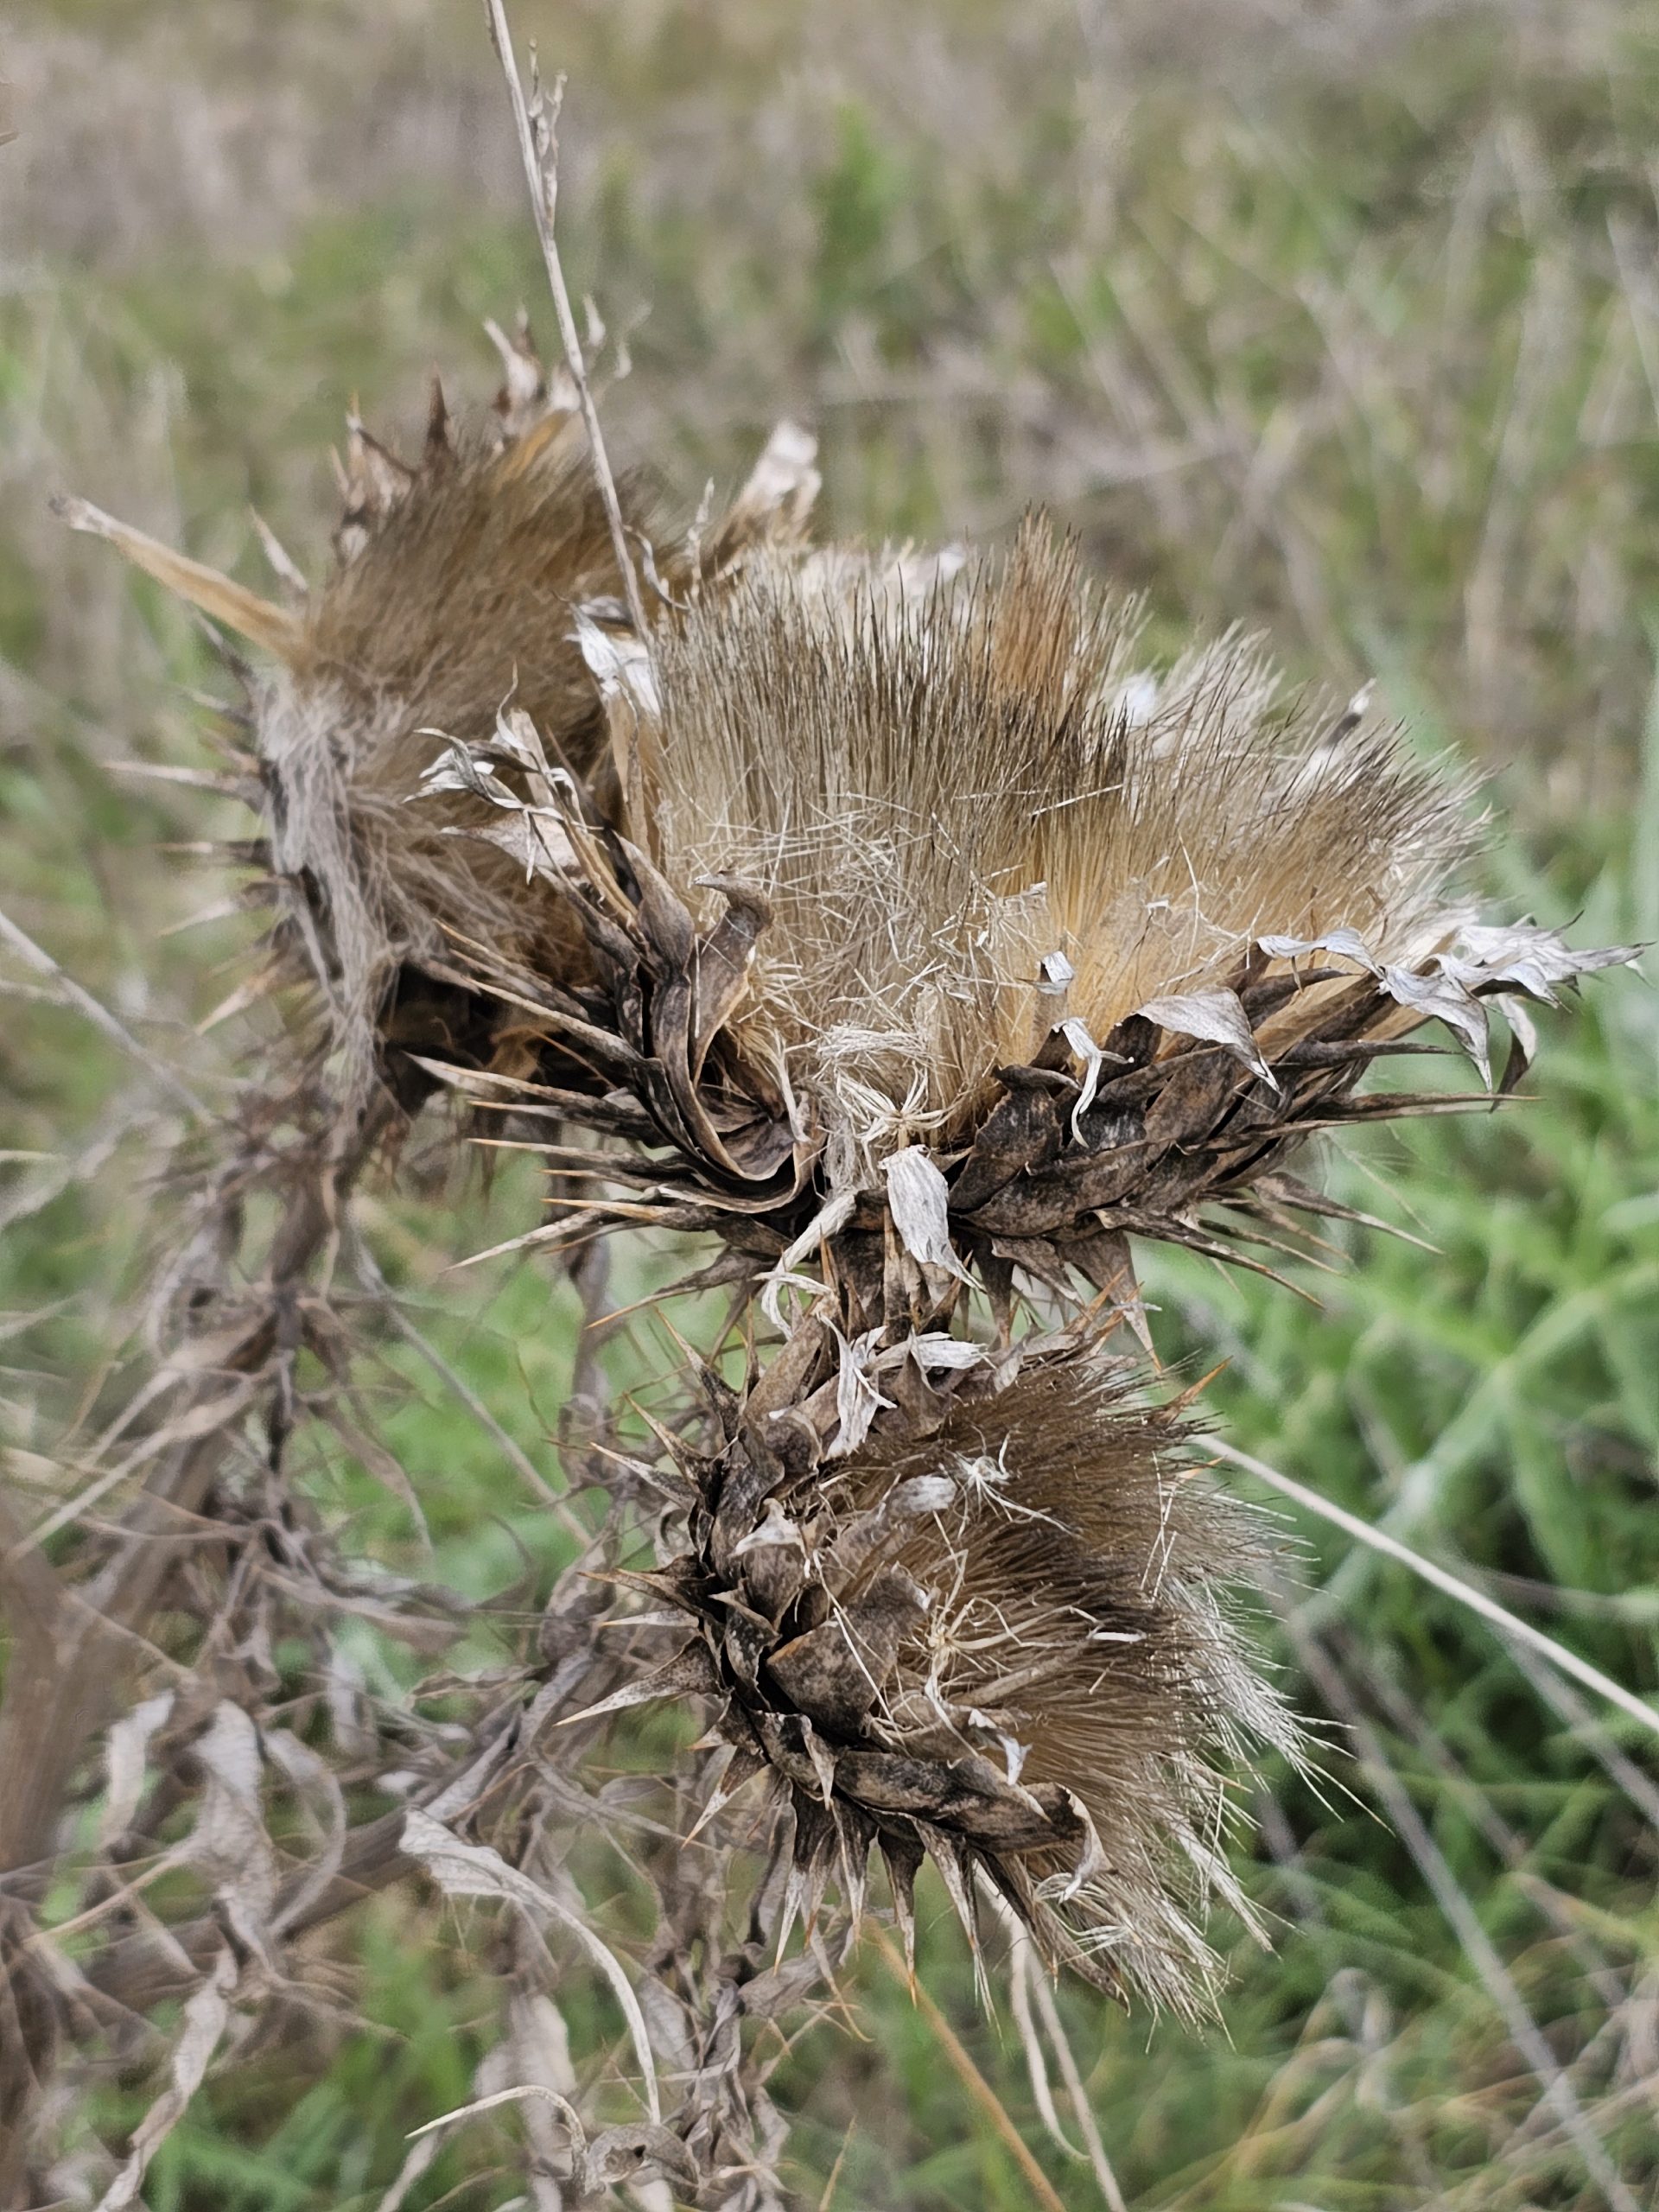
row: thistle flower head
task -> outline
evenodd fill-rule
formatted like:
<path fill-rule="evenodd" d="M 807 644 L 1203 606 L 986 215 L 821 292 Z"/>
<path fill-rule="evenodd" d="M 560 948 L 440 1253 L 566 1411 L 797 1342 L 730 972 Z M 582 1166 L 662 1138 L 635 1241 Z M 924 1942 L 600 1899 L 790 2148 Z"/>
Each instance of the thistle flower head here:
<path fill-rule="evenodd" d="M 1230 1611 L 1237 1588 L 1258 1575 L 1266 1547 L 1259 1521 L 1209 1485 L 1179 1418 L 1129 1402 L 1122 1370 L 1084 1344 L 1033 1356 L 989 1396 L 957 1399 L 931 1434 L 877 1433 L 853 1457 L 803 1476 L 798 1416 L 750 1406 L 718 1455 L 694 1465 L 690 1549 L 652 1581 L 698 1622 L 699 1639 L 669 1670 L 673 1684 L 716 1694 L 741 1775 L 766 1769 L 793 1811 L 797 1898 L 810 1910 L 832 1873 L 857 1901 L 872 1845 L 885 1854 L 902 1917 L 922 1854 L 933 1857 L 972 1933 L 983 1885 L 1020 1916 L 1051 1960 L 1185 2012 L 1206 2004 L 1215 1967 L 1199 1928 L 1209 1897 L 1246 1910 L 1223 1858 L 1229 1782 L 1264 1745 L 1297 1756 L 1294 1725 L 1252 1669 Z"/>
<path fill-rule="evenodd" d="M 720 606 L 695 609 L 663 638 L 651 829 L 656 860 L 677 887 L 734 878 L 762 891 L 772 912 L 734 1030 L 757 1058 L 780 1057 L 825 1120 L 879 1146 L 901 1128 L 946 1148 L 969 1135 L 995 1092 L 995 1070 L 1038 1059 L 1058 1021 L 1073 1020 L 1096 1040 L 1152 1001 L 1228 988 L 1259 939 L 1356 933 L 1382 963 L 1411 963 L 1440 949 L 1455 925 L 1442 885 L 1467 836 L 1459 797 L 1358 715 L 1338 722 L 1291 702 L 1257 650 L 1235 637 L 1186 655 L 1160 683 L 1144 671 L 1137 610 L 1106 597 L 1081 574 L 1074 550 L 1032 524 L 1006 560 L 980 559 L 939 588 L 906 593 L 869 571 L 830 592 L 798 563 L 757 566 Z M 687 894 L 699 918 L 713 918 L 715 893 Z"/>
<path fill-rule="evenodd" d="M 1287 701 L 1256 650 L 1234 637 L 1186 655 L 1161 679 L 1141 668 L 1137 616 L 1083 578 L 1073 552 L 1030 524 L 1009 556 L 916 581 L 899 561 L 753 561 L 717 602 L 693 597 L 658 638 L 652 670 L 594 654 L 626 796 L 624 837 L 572 820 L 569 887 L 596 963 L 582 1037 L 607 1034 L 607 1116 L 620 1085 L 671 1157 L 652 1168 L 655 1195 L 753 1254 L 771 1247 L 785 1273 L 810 1249 L 826 1253 L 846 1335 L 942 1314 L 970 1274 L 1001 1295 L 1014 1267 L 1055 1286 L 1119 1284 L 1130 1234 L 1226 1253 L 1208 1207 L 1231 1209 L 1233 1236 L 1280 1236 L 1287 1207 L 1333 1211 L 1281 1171 L 1311 1131 L 1445 1103 L 1356 1087 L 1427 1021 L 1443 1022 L 1491 1078 L 1488 1001 L 1503 1002 L 1515 1042 L 1505 1085 L 1524 1067 L 1531 1027 L 1520 1004 L 1630 952 L 1575 953 L 1546 931 L 1481 927 L 1446 880 L 1468 840 L 1464 798 L 1354 709 L 1332 717 Z M 869 1241 L 886 1217 L 903 1253 L 897 1271 Z M 550 1045 L 572 1033 L 550 1000 Z"/>
<path fill-rule="evenodd" d="M 172 589 L 261 647 L 267 662 L 249 682 L 259 805 L 283 915 L 273 981 L 304 977 L 325 988 L 334 1041 L 346 1048 L 347 1103 L 359 1103 L 389 1036 L 416 1051 L 450 1050 L 487 1062 L 502 1058 L 500 1009 L 481 1005 L 454 973 L 458 943 L 480 941 L 531 973 L 575 982 L 589 973 L 579 931 L 548 859 L 559 851 L 550 778 L 575 775 L 610 807 L 601 696 L 584 658 L 575 609 L 620 619 L 623 582 L 571 375 L 543 368 L 523 318 L 512 336 L 486 325 L 503 359 L 503 384 L 485 422 L 458 427 L 435 378 L 421 454 L 410 464 L 350 414 L 344 458 L 334 456 L 342 505 L 331 573 L 312 587 L 263 524 L 258 527 L 289 603 L 278 606 L 79 502 L 62 503 L 71 523 L 105 536 Z M 792 544 L 799 537 L 817 484 L 806 435 L 785 424 L 724 518 L 665 556 L 658 588 L 664 606 L 689 582 L 718 583 L 760 543 Z M 638 480 L 618 486 L 626 526 L 649 547 L 650 504 Z"/>

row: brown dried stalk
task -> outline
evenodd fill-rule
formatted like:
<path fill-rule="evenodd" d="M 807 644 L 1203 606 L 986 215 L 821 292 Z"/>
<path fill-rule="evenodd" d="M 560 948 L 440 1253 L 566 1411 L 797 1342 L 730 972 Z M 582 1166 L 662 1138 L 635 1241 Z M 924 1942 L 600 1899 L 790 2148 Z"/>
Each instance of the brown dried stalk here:
<path fill-rule="evenodd" d="M 72 1783 L 93 1738 L 119 1711 L 134 1664 L 150 1656 L 146 1638 L 174 1581 L 181 1556 L 168 1539 L 198 1514 L 251 1422 L 264 1427 L 259 1457 L 277 1474 L 292 1422 L 293 1363 L 307 1333 L 302 1289 L 336 1234 L 346 1195 L 394 1109 L 390 1098 L 365 1122 L 350 1148 L 330 1158 L 304 1127 L 283 1141 L 280 1124 L 295 1117 L 294 1100 L 255 1099 L 197 1205 L 188 1253 L 188 1322 L 160 1373 L 149 1381 L 108 1433 L 125 1441 L 124 1461 L 140 1478 L 138 1496 L 69 1581 L 48 1567 L 33 1532 L 8 1531 L 1 1586 L 13 1638 L 0 1705 L 0 1884 L 8 1915 L 0 1939 L 13 1992 L 32 1993 L 22 2010 L 37 2023 L 32 2033 L 15 2007 L 0 2035 L 0 2106 L 11 2121 L 0 2157 L 0 2203 L 11 2204 L 22 2183 L 29 2140 L 22 2120 L 55 2026 L 60 2005 L 29 1955 L 30 1917 L 54 1872 L 58 1830 Z M 281 1198 L 281 1220 L 259 1277 L 248 1287 L 237 1281 L 240 1221 L 250 1197 L 261 1186 Z"/>
<path fill-rule="evenodd" d="M 569 370 L 578 394 L 595 474 L 604 501 L 617 566 L 635 637 L 648 640 L 649 630 L 613 477 L 608 463 L 555 233 L 557 188 L 557 124 L 564 86 L 563 77 L 557 78 L 550 102 L 543 96 L 533 48 L 531 96 L 526 102 L 503 0 L 486 0 L 486 16 L 492 39 L 507 84 L 531 207 Z"/>

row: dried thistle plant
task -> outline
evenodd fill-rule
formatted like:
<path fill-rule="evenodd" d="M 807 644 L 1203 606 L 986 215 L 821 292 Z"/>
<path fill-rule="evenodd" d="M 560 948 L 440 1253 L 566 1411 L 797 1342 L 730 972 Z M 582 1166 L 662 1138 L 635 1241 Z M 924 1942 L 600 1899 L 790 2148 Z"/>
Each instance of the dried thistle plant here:
<path fill-rule="evenodd" d="M 1189 656 L 1160 684 L 1136 667 L 1134 613 L 1097 595 L 1065 549 L 1031 525 L 1011 552 L 908 592 L 876 561 L 757 563 L 716 607 L 693 594 L 645 653 L 586 632 L 612 725 L 623 828 L 579 793 L 563 798 L 566 849 L 537 862 L 582 915 L 597 981 L 568 990 L 474 947 L 472 973 L 543 1023 L 543 1083 L 450 1067 L 448 1080 L 503 1107 L 588 1125 L 601 1147 L 527 1139 L 582 1191 L 518 1243 L 577 1248 L 619 1224 L 713 1231 L 728 1250 L 702 1278 L 741 1283 L 784 1338 L 734 1395 L 708 1375 L 719 1435 L 703 1455 L 664 1428 L 671 1516 L 652 1591 L 697 1620 L 699 1637 L 613 1704 L 695 1689 L 718 1700 L 740 1776 L 766 1767 L 792 1813 L 797 1891 L 815 1907 L 832 1865 L 855 1903 L 872 1841 L 887 1854 L 899 1902 L 924 1850 L 937 1859 L 972 1931 L 977 1871 L 1056 1960 L 1198 2003 L 1209 1971 L 1182 1885 L 1220 1870 L 1215 1749 L 1294 1737 L 1230 1637 L 1224 1604 L 1251 1550 L 1154 1444 L 1153 1417 L 1107 1403 L 1098 1347 L 1137 1304 L 1128 1238 L 1149 1234 L 1225 1257 L 1287 1229 L 1289 1209 L 1337 1211 L 1281 1167 L 1313 1130 L 1459 1102 L 1357 1090 L 1365 1069 L 1438 1018 L 1489 1071 L 1485 1000 L 1503 996 L 1522 1065 L 1530 1031 L 1518 1002 L 1628 953 L 1573 954 L 1544 931 L 1483 930 L 1444 885 L 1467 841 L 1460 801 L 1357 712 L 1318 720 L 1285 707 L 1258 654 L 1232 641 Z M 994 1634 L 973 1606 L 994 1590 L 1007 1609 Z M 1115 1608 L 1127 1588 L 1150 1594 L 1131 1629 Z M 1056 1297 L 1071 1317 L 1057 1337 L 1037 1310 Z M 1136 1769 L 1137 1740 L 1169 1752 Z"/>
<path fill-rule="evenodd" d="M 1154 1236 L 1244 1263 L 1331 1205 L 1284 1168 L 1313 1132 L 1454 1102 L 1358 1086 L 1438 1020 L 1488 1070 L 1487 1004 L 1500 1001 L 1513 1039 L 1506 1088 L 1532 1048 L 1524 1006 L 1627 952 L 1575 953 L 1543 931 L 1483 927 L 1446 886 L 1467 845 L 1464 801 L 1358 711 L 1312 714 L 1234 637 L 1148 672 L 1136 622 L 1035 522 L 1002 558 L 808 550 L 811 446 L 785 425 L 726 518 L 656 548 L 643 495 L 603 465 L 580 347 L 550 377 L 518 333 L 491 426 L 455 435 L 439 393 L 416 467 L 351 423 L 334 575 L 313 590 L 272 545 L 291 604 L 268 602 L 76 502 L 65 511 L 263 651 L 243 768 L 281 903 L 267 975 L 318 1008 L 203 1178 L 188 1249 L 164 1274 L 162 1370 L 117 1420 L 143 1435 L 137 1503 L 58 1578 L 25 1532 L 3 1532 L 8 1605 L 22 1624 L 0 1718 L 21 1796 L 0 1823 L 10 2008 L 0 2024 L 0 2100 L 14 2126 L 0 2196 L 23 2201 L 60 2046 L 153 2057 L 152 2007 L 185 1998 L 168 2088 L 105 2177 L 105 2206 L 136 2202 L 149 2159 L 220 2048 L 292 1992 L 296 1941 L 365 1891 L 412 1871 L 511 1916 L 502 2061 L 479 2100 L 543 2100 L 527 2153 L 543 2200 L 589 2204 L 647 2170 L 728 2212 L 776 2207 L 781 2131 L 751 2026 L 803 2004 L 855 1940 L 874 1847 L 907 1938 L 917 1869 L 932 1859 L 976 1948 L 988 1899 L 1045 1961 L 1192 2016 L 1214 1998 L 1202 1913 L 1212 1896 L 1245 1910 L 1224 1859 L 1229 1785 L 1262 1745 L 1296 1758 L 1298 1737 L 1234 1618 L 1267 1553 L 1264 1529 L 1208 1478 L 1184 1411 L 1137 1396 L 1115 1331 L 1141 1320 L 1128 1240 Z M 631 1452 L 605 1433 L 610 1518 L 511 1667 L 467 1693 L 462 1746 L 404 1719 L 334 1760 L 269 1712 L 272 1637 L 355 1601 L 392 1633 L 444 1644 L 442 1593 L 376 1591 L 291 1513 L 289 1439 L 310 1418 L 358 1440 L 338 1258 L 365 1260 L 350 1196 L 366 1160 L 438 1084 L 543 1154 L 563 1196 L 516 1244 L 584 1253 L 615 1228 L 693 1232 L 734 1306 Z M 582 1762 L 627 1709 L 667 1694 L 702 1699 L 722 1754 L 694 1826 L 715 1847 L 705 1880 L 670 1821 L 639 1823 L 659 1934 L 631 1973 L 601 1937 L 553 1845 L 563 1823 L 626 1817 L 588 1789 Z M 622 2008 L 644 2120 L 581 2109 L 553 2020 L 552 1930 L 574 1942 Z M 107 1735 L 104 1831 L 84 1870 L 92 1952 L 73 1961 L 38 1917 L 71 1808 L 99 1793 L 81 1755 L 121 1701 L 111 1644 L 149 1689 Z M 208 1895 L 158 1940 L 126 1921 L 122 1855 L 188 1802 L 194 1821 L 169 1848 Z M 514 99 L 554 287 L 550 109 Z M 250 1272 L 241 1217 L 251 1192 L 283 1198 L 276 1239 Z M 348 1826 L 340 1765 L 401 1795 L 403 1808 Z M 179 1515 L 203 1519 L 219 1547 L 181 1567 L 157 1539 Z M 321 1837 L 308 1856 L 275 1847 L 268 1802 Z M 144 1678 L 162 1614 L 176 1624 L 163 1688 Z M 736 1384 L 721 1365 L 739 1323 L 747 1354 Z M 601 1618 L 616 1585 L 650 1604 Z M 305 1351 L 334 1387 L 300 1389 Z"/>
<path fill-rule="evenodd" d="M 903 1420 L 827 1465 L 806 1414 L 778 1400 L 775 1369 L 742 1398 L 716 1391 L 723 1443 L 709 1456 L 677 1450 L 689 1547 L 639 1584 L 695 1622 L 698 1634 L 659 1671 L 613 1694 L 612 1707 L 692 1690 L 716 1700 L 731 1753 L 709 1811 L 765 1772 L 792 1821 L 792 1871 L 779 1941 L 799 1909 L 816 1921 L 832 1876 L 859 1917 L 870 1849 L 880 1847 L 908 1953 L 913 1955 L 913 1882 L 925 1854 L 938 1866 L 977 1956 L 982 1879 L 1032 1933 L 1050 1970 L 1070 1965 L 1115 1993 L 1136 1990 L 1189 2017 L 1209 2008 L 1217 1970 L 1197 1923 L 1213 1893 L 1255 1924 L 1224 1857 L 1229 1777 L 1251 1750 L 1268 1743 L 1296 1760 L 1298 1732 L 1256 1672 L 1229 1609 L 1265 1555 L 1262 1527 L 1203 1479 L 1177 1414 L 1135 1404 L 1126 1370 L 1084 1333 L 1032 1344 L 918 1421 L 927 1376 L 969 1349 L 961 1338 L 912 1339 L 876 1366 L 882 1383 L 914 1366 Z"/>
<path fill-rule="evenodd" d="M 1442 1022 L 1490 1077 L 1489 1001 L 1510 1025 L 1510 1087 L 1532 1049 L 1527 1000 L 1551 1001 L 1576 975 L 1630 957 L 1629 949 L 1577 954 L 1547 931 L 1484 926 L 1446 882 L 1469 842 L 1462 800 L 1356 709 L 1330 717 L 1287 703 L 1257 650 L 1234 639 L 1192 652 L 1162 681 L 1136 667 L 1137 620 L 1081 576 L 1074 554 L 1033 524 L 1006 557 L 986 556 L 910 596 L 878 562 L 837 561 L 830 589 L 812 561 L 753 565 L 717 604 L 696 596 L 654 639 L 655 669 L 589 626 L 587 647 L 607 699 L 613 748 L 640 793 L 613 830 L 597 798 L 558 794 L 567 849 L 532 864 L 573 899 L 588 938 L 595 980 L 571 990 L 475 944 L 468 972 L 542 1023 L 543 1105 L 626 1143 L 602 1158 L 632 1198 L 563 1213 L 535 1241 L 583 1240 L 612 1221 L 715 1230 L 779 1311 L 793 1272 L 820 1253 L 826 1305 L 843 1336 L 948 1323 L 971 1279 L 986 1287 L 1007 1335 L 1014 1269 L 1070 1296 L 1079 1279 L 1132 1305 L 1127 1236 L 1148 1235 L 1252 1264 L 1243 1246 L 1281 1238 L 1295 1211 L 1339 1211 L 1281 1170 L 1314 1131 L 1479 1101 L 1356 1088 L 1374 1061 L 1427 1049 L 1413 1033 Z M 536 1090 L 454 1065 L 445 1077 L 472 1095 L 533 1111 Z M 554 1167 L 601 1172 L 594 1155 L 552 1146 Z"/>

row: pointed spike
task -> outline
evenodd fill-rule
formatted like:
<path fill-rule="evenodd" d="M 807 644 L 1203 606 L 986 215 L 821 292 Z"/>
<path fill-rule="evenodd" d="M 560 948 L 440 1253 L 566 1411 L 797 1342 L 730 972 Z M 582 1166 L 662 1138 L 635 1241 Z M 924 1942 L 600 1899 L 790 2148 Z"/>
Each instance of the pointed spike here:
<path fill-rule="evenodd" d="M 301 608 L 309 601 L 309 587 L 306 577 L 257 509 L 250 505 L 248 511 L 250 520 L 266 561 L 283 588 L 290 605 Z"/>
<path fill-rule="evenodd" d="M 1172 1421 L 1185 1413 L 1188 1408 L 1200 1398 L 1211 1382 L 1227 1369 L 1230 1363 L 1229 1359 L 1222 1359 L 1204 1375 L 1181 1392 L 1161 1410 Z"/>
<path fill-rule="evenodd" d="M 195 1026 L 197 1036 L 206 1036 L 228 1020 L 270 996 L 289 979 L 285 963 L 277 961 L 256 972 L 238 984 Z"/>
<path fill-rule="evenodd" d="M 837 1798 L 830 1798 L 830 1810 L 836 1826 L 842 1884 L 849 1919 L 856 1925 L 862 1919 L 867 1897 L 868 1842 L 868 1830 L 861 1839 L 859 1831 L 859 1815 Z"/>
<path fill-rule="evenodd" d="M 805 1866 L 804 1853 L 810 1853 L 810 1845 L 804 1839 L 802 1805 L 804 1802 L 797 1791 L 793 1795 L 795 1815 L 795 1831 L 791 1847 L 791 1856 L 780 1905 L 775 1942 L 775 1959 L 780 1963 L 785 1956 L 790 1935 L 806 1903 Z"/>
<path fill-rule="evenodd" d="M 913 1991 L 915 1970 L 915 1933 L 914 1882 L 925 1854 L 923 1847 L 912 1832 L 884 1827 L 879 1830 L 878 1841 L 887 1872 L 895 1916 L 900 1929 L 908 1973 Z"/>
<path fill-rule="evenodd" d="M 219 572 L 178 552 L 79 498 L 62 494 L 51 500 L 52 510 L 73 530 L 107 539 L 128 559 L 181 598 L 289 664 L 298 658 L 302 642 L 301 627 L 293 615 Z"/>
<path fill-rule="evenodd" d="M 677 1330 L 670 1316 L 664 1312 L 655 1317 L 701 1387 L 718 1421 L 728 1443 L 740 1431 L 742 1410 L 741 1402 L 721 1376 Z"/>
<path fill-rule="evenodd" d="M 714 1662 L 705 1645 L 699 1642 L 686 1645 L 677 1656 L 651 1674 L 623 1686 L 609 1696 L 573 1713 L 562 1716 L 557 1725 L 563 1727 L 670 1696 L 710 1694 L 720 1687 Z"/>
<path fill-rule="evenodd" d="M 836 1763 L 831 1751 L 810 1721 L 804 1717 L 802 1724 L 806 1751 L 817 1777 L 823 1805 L 833 1809 L 835 1798 Z"/>
<path fill-rule="evenodd" d="M 760 1754 L 734 1747 L 715 1788 L 684 1840 L 688 1847 L 719 1813 L 753 1780 L 766 1769 L 767 1763 Z"/>
<path fill-rule="evenodd" d="M 801 1877 L 798 1868 L 792 1864 L 785 1880 L 784 1893 L 780 1906 L 774 1948 L 774 1962 L 781 1965 L 786 1952 L 787 1943 L 801 1907 L 802 1900 Z"/>
<path fill-rule="evenodd" d="M 455 450 L 453 428 L 441 375 L 435 367 L 430 378 L 428 415 L 423 455 L 423 471 L 429 475 L 441 474 L 453 461 Z"/>
<path fill-rule="evenodd" d="M 185 699 L 208 715 L 236 729 L 251 732 L 254 726 L 254 715 L 245 708 L 239 708 L 196 687 L 182 686 L 181 690 Z M 206 733 L 210 741 L 238 767 L 251 769 L 257 766 L 252 758 L 226 744 L 219 734 L 210 731 Z"/>
<path fill-rule="evenodd" d="M 391 512 L 407 494 L 416 480 L 416 473 L 367 429 L 354 409 L 347 416 L 347 464 L 353 493 L 371 518 L 379 519 Z"/>
<path fill-rule="evenodd" d="M 928 1849 L 964 1931 L 973 1963 L 976 1997 L 986 2012 L 992 2009 L 988 1982 L 984 1967 L 977 1912 L 973 1892 L 971 1859 L 955 1838 L 939 1830 L 931 1830 L 927 1836 Z"/>

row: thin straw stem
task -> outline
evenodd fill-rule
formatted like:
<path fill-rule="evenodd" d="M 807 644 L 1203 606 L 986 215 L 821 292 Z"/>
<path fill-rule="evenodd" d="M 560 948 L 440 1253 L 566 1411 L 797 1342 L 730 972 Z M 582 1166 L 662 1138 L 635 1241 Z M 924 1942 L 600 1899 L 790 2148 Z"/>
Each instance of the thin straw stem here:
<path fill-rule="evenodd" d="M 486 0 L 486 12 L 492 38 L 507 83 L 534 217 L 568 365 L 575 386 L 633 630 L 649 652 L 649 635 L 638 580 L 628 544 L 614 480 L 607 455 L 554 230 L 556 194 L 556 120 L 563 93 L 563 78 L 556 80 L 551 103 L 544 102 L 538 78 L 533 78 L 534 111 L 525 99 L 503 0 Z"/>
<path fill-rule="evenodd" d="M 1525 1645 L 1659 1736 L 1659 1713 L 1617 1681 L 1458 1576 L 1251 1454 L 1213 1437 L 1205 1445 L 1215 1456 L 1239 1466 L 1362 1544 L 1394 1560 L 1497 1627 L 1503 1635 Z"/>
<path fill-rule="evenodd" d="M 1016 2127 L 1010 2115 L 935 2001 L 909 1972 L 901 1951 L 879 1923 L 870 1923 L 868 1929 L 884 1961 L 897 1979 L 906 1985 L 952 2067 L 976 2104 L 986 2114 L 1018 2165 L 1037 2203 L 1046 2212 L 1066 2212 L 1065 2205 Z"/>

